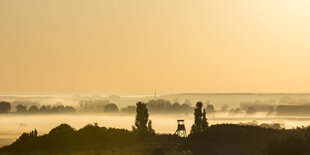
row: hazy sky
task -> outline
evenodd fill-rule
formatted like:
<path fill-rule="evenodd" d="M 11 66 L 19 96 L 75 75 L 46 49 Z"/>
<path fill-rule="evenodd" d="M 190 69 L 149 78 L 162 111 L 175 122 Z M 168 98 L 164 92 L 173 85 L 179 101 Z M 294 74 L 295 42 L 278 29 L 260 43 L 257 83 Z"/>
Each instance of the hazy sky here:
<path fill-rule="evenodd" d="M 151 93 L 155 90 L 160 93 L 195 92 L 310 92 L 310 0 L 305 0 L 0 0 L 0 93 Z"/>

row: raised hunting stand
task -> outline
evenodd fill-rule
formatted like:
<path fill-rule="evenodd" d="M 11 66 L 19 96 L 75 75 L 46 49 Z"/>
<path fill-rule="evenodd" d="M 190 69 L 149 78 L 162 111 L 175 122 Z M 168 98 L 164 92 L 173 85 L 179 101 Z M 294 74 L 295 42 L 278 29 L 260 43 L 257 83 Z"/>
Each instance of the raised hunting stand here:
<path fill-rule="evenodd" d="M 177 129 L 175 133 L 175 134 L 181 137 L 186 137 L 187 135 L 186 136 L 186 131 L 185 127 L 184 120 L 177 120 L 177 126 L 178 124 Z"/>

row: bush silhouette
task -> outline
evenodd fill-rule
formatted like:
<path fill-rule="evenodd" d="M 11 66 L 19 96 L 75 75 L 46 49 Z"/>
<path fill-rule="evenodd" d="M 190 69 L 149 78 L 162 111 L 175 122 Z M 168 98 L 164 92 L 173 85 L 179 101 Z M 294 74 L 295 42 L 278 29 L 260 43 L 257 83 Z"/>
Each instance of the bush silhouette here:
<path fill-rule="evenodd" d="M 266 149 L 265 150 L 267 155 L 292 155 L 290 154 L 299 155 L 306 155 L 310 154 L 310 129 L 309 127 L 307 128 L 299 128 L 295 130 L 289 130 L 285 132 L 280 132 L 274 135 L 273 136 L 267 143 Z"/>
<path fill-rule="evenodd" d="M 9 113 L 11 109 L 11 106 L 9 102 L 0 102 L 0 113 Z"/>
<path fill-rule="evenodd" d="M 112 103 L 105 105 L 104 108 L 104 112 L 109 113 L 114 113 L 119 112 L 119 109 L 116 104 Z"/>
<path fill-rule="evenodd" d="M 39 112 L 39 108 L 35 105 L 32 105 L 28 110 L 29 113 L 35 113 Z"/>
<path fill-rule="evenodd" d="M 23 105 L 20 104 L 16 106 L 16 112 L 19 113 L 26 113 L 27 111 L 27 107 Z"/>

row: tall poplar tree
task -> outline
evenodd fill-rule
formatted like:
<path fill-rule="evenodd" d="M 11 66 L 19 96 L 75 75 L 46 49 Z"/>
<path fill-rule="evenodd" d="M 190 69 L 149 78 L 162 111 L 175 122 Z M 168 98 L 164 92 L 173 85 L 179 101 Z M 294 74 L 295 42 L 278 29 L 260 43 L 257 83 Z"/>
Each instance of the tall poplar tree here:
<path fill-rule="evenodd" d="M 194 110 L 194 114 L 195 118 L 194 124 L 192 126 L 191 133 L 200 133 L 206 131 L 206 130 L 208 126 L 208 124 L 206 116 L 206 110 L 204 109 L 202 110 L 203 103 L 201 102 L 197 102 L 196 107 Z"/>
<path fill-rule="evenodd" d="M 145 103 L 139 102 L 137 103 L 136 104 L 136 113 L 135 126 L 133 126 L 133 130 L 141 134 L 154 133 L 155 133 L 154 129 L 152 129 L 152 124 L 151 120 L 148 119 L 149 115 L 148 110 Z"/>

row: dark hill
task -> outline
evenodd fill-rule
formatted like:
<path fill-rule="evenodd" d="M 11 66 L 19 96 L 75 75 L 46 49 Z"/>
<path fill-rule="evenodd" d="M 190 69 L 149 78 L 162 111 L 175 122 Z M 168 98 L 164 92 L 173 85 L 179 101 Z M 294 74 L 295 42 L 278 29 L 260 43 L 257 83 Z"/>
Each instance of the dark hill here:
<path fill-rule="evenodd" d="M 11 145 L 1 148 L 1 154 L 221 154 L 238 155 L 247 154 L 256 155 L 265 154 L 290 154 L 301 155 L 310 153 L 310 137 L 310 128 L 300 128 L 292 130 L 278 130 L 270 129 L 254 126 L 243 126 L 228 124 L 214 125 L 209 127 L 205 133 L 192 134 L 185 138 L 181 138 L 174 135 L 163 135 L 159 134 L 151 135 L 141 135 L 135 132 L 123 129 L 119 129 L 100 127 L 96 124 L 92 125 L 88 125 L 78 130 L 75 129 L 66 124 L 62 124 L 53 129 L 47 134 L 39 136 L 36 130 L 29 133 L 24 133 Z"/>

